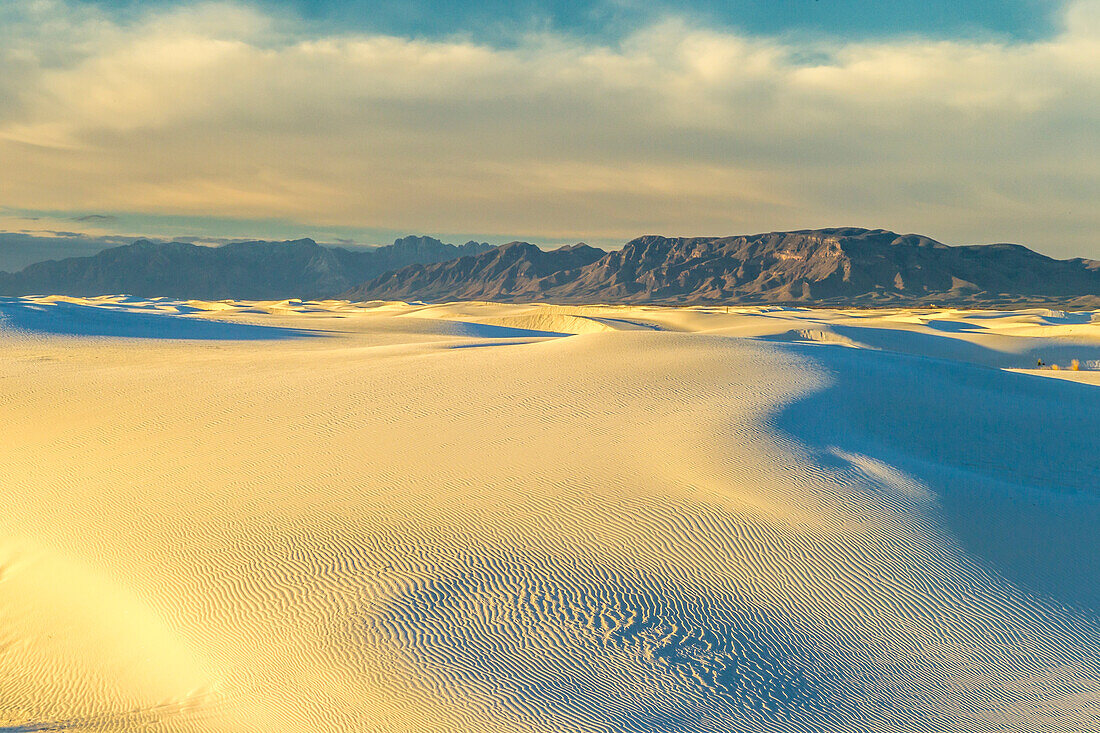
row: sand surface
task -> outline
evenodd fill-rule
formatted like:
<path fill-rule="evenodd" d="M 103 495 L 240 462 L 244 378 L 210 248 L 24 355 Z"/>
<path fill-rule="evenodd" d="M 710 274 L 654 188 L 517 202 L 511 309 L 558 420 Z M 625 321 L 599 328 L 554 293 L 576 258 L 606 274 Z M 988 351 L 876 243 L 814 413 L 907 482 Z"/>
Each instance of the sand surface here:
<path fill-rule="evenodd" d="M 603 307 L 319 302 L 225 303 L 43 297 L 0 300 L 0 731 L 404 732 L 835 731 L 1096 731 L 1100 722 L 1100 313 Z"/>

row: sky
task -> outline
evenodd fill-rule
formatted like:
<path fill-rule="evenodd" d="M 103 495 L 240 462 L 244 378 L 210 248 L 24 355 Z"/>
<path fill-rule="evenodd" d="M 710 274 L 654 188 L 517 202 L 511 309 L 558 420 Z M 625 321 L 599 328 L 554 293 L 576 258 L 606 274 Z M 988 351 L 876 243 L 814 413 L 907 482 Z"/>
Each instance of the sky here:
<path fill-rule="evenodd" d="M 382 244 L 409 232 L 453 241 L 620 244 L 642 234 L 706 236 L 831 226 L 861 226 L 924 234 L 951 244 L 1015 241 L 1055 257 L 1100 256 L 1100 0 L 897 0 L 802 0 L 691 2 L 489 0 L 480 3 L 277 0 L 255 3 L 3 0 L 0 16 L 0 227 L 26 253 L 39 240 L 45 258 L 58 240 L 68 248 L 141 236 L 196 240 L 313 238 L 338 244 Z"/>

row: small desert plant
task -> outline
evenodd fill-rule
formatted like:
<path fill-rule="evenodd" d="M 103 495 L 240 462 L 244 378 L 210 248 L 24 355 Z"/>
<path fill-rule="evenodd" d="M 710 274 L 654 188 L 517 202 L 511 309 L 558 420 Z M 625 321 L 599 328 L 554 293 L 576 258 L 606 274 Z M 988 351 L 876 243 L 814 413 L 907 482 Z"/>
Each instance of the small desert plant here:
<path fill-rule="evenodd" d="M 1053 370 L 1059 370 L 1060 368 L 1057 364 L 1053 364 L 1049 367 Z"/>
<path fill-rule="evenodd" d="M 1072 359 L 1070 365 L 1070 369 L 1074 371 L 1080 371 L 1080 366 L 1078 359 Z"/>

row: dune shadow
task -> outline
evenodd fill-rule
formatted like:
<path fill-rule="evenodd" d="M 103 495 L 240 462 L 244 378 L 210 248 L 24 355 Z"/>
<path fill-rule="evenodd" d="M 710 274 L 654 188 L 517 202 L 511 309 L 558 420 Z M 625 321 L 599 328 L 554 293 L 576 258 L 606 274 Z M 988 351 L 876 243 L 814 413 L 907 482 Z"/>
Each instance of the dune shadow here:
<path fill-rule="evenodd" d="M 1100 544 L 1095 540 L 1100 521 L 1100 436 L 1096 429 L 1100 406 L 1100 389 L 1087 385 L 884 351 L 837 349 L 800 349 L 799 354 L 825 368 L 833 385 L 788 406 L 776 417 L 776 425 L 825 459 L 831 450 L 869 456 L 900 469 L 935 493 L 936 500 L 930 509 L 938 522 L 976 560 L 1024 589 L 1078 608 L 1100 609 Z"/>
<path fill-rule="evenodd" d="M 573 730 L 634 731 L 641 733 L 702 733 L 823 713 L 834 675 L 817 660 L 797 654 L 797 635 L 762 610 L 722 596 L 579 558 L 532 558 L 516 552 L 517 557 L 472 558 L 464 573 L 433 578 L 428 584 L 414 586 L 373 609 L 373 619 L 360 629 L 400 647 L 422 682 L 436 690 L 466 689 L 472 696 L 464 704 L 489 715 L 508 700 L 507 711 L 524 725 Z"/>
<path fill-rule="evenodd" d="M 573 335 L 567 333 L 530 329 L 462 321 L 445 321 L 444 332 L 450 335 L 489 339 L 501 339 L 563 337 Z"/>
<path fill-rule="evenodd" d="M 667 330 L 659 325 L 643 321 L 618 318 L 587 316 L 589 319 L 603 324 L 628 330 L 642 330 L 661 331 Z"/>
<path fill-rule="evenodd" d="M 1012 357 L 984 346 L 955 338 L 946 338 L 937 334 L 897 329 L 834 324 L 829 327 L 833 332 L 854 342 L 877 349 L 907 354 L 920 355 L 990 366 L 1002 366 L 999 362 Z M 1023 357 L 1020 364 L 1012 366 L 1025 366 L 1028 361 Z M 937 329 L 945 332 L 950 329 Z"/>
<path fill-rule="evenodd" d="M 452 344 L 445 347 L 450 350 L 482 349 L 509 346 L 525 345 L 531 342 L 524 340 L 500 340 L 498 341 L 475 343 L 466 343 Z"/>
<path fill-rule="evenodd" d="M 179 340 L 237 340 L 254 341 L 317 337 L 326 335 L 318 331 L 195 318 L 179 314 L 64 302 L 40 303 L 17 299 L 0 299 L 0 328 L 38 335 Z"/>
<path fill-rule="evenodd" d="M 999 368 L 1034 368 L 1039 357 L 1047 363 L 1068 364 L 1071 359 L 1083 361 L 1100 358 L 1100 345 L 1084 343 L 1061 342 L 1043 338 L 1020 339 L 1015 345 L 1019 350 L 1005 351 L 957 338 L 946 337 L 931 333 L 898 329 L 868 327 L 834 324 L 829 327 L 832 332 L 855 343 L 885 351 L 950 360 Z M 969 329 L 948 327 L 940 328 L 929 323 L 931 327 L 946 333 L 974 333 Z"/>
<path fill-rule="evenodd" d="M 1053 311 L 1048 314 L 1039 317 L 1044 323 L 1052 325 L 1081 325 L 1093 322 L 1095 317 L 1093 312 L 1089 311 L 1083 312 L 1075 312 Z"/>
<path fill-rule="evenodd" d="M 924 326 L 934 330 L 949 333 L 964 333 L 988 330 L 988 327 L 983 325 L 970 323 L 965 321 L 951 320 L 939 320 L 934 319 L 923 321 Z"/>

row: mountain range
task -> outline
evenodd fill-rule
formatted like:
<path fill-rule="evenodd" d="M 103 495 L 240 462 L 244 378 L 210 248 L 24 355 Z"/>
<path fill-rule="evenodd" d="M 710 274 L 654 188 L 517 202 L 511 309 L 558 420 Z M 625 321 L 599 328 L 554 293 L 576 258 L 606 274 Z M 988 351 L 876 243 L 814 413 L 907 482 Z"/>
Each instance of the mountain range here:
<path fill-rule="evenodd" d="M 903 304 L 1093 303 L 1100 304 L 1100 261 L 1082 259 L 1056 260 L 1015 244 L 949 246 L 923 236 L 856 228 L 837 228 L 726 237 L 672 238 L 648 235 L 631 241 L 618 251 L 607 252 L 580 244 L 545 252 L 521 241 L 449 262 L 412 265 L 380 276 L 343 294 L 351 299 L 547 301 L 565 303 L 782 303 L 882 305 Z"/>
<path fill-rule="evenodd" d="M 171 297 L 215 300 L 233 298 L 240 299 L 329 298 L 385 272 L 412 264 L 439 262 L 467 255 L 477 255 L 494 248 L 485 243 L 469 242 L 458 247 L 429 237 L 406 236 L 389 246 L 360 250 L 323 246 L 310 239 L 281 242 L 252 241 L 213 247 L 180 242 L 152 242 L 144 240 L 105 250 L 90 256 L 51 260 L 33 264 L 15 273 L 0 273 L 0 295 L 50 294 L 87 296 L 111 294 L 126 294 L 144 297 Z"/>
<path fill-rule="evenodd" d="M 205 299 L 345 298 L 355 300 L 478 300 L 589 303 L 749 304 L 758 303 L 889 305 L 947 304 L 962 305 L 1054 304 L 1100 308 L 1100 261 L 1081 259 L 1056 260 L 1015 244 L 949 246 L 923 236 L 857 228 L 835 228 L 725 237 L 674 238 L 648 235 L 628 242 L 622 249 L 609 252 L 580 243 L 548 251 L 526 242 L 515 242 L 497 247 L 472 241 L 457 247 L 429 237 L 405 237 L 388 246 L 363 251 L 324 246 L 309 239 L 280 242 L 240 242 L 212 248 L 179 242 L 157 243 L 143 240 L 87 256 L 35 263 L 16 273 L 0 273 L 0 294 L 129 295 Z"/>

